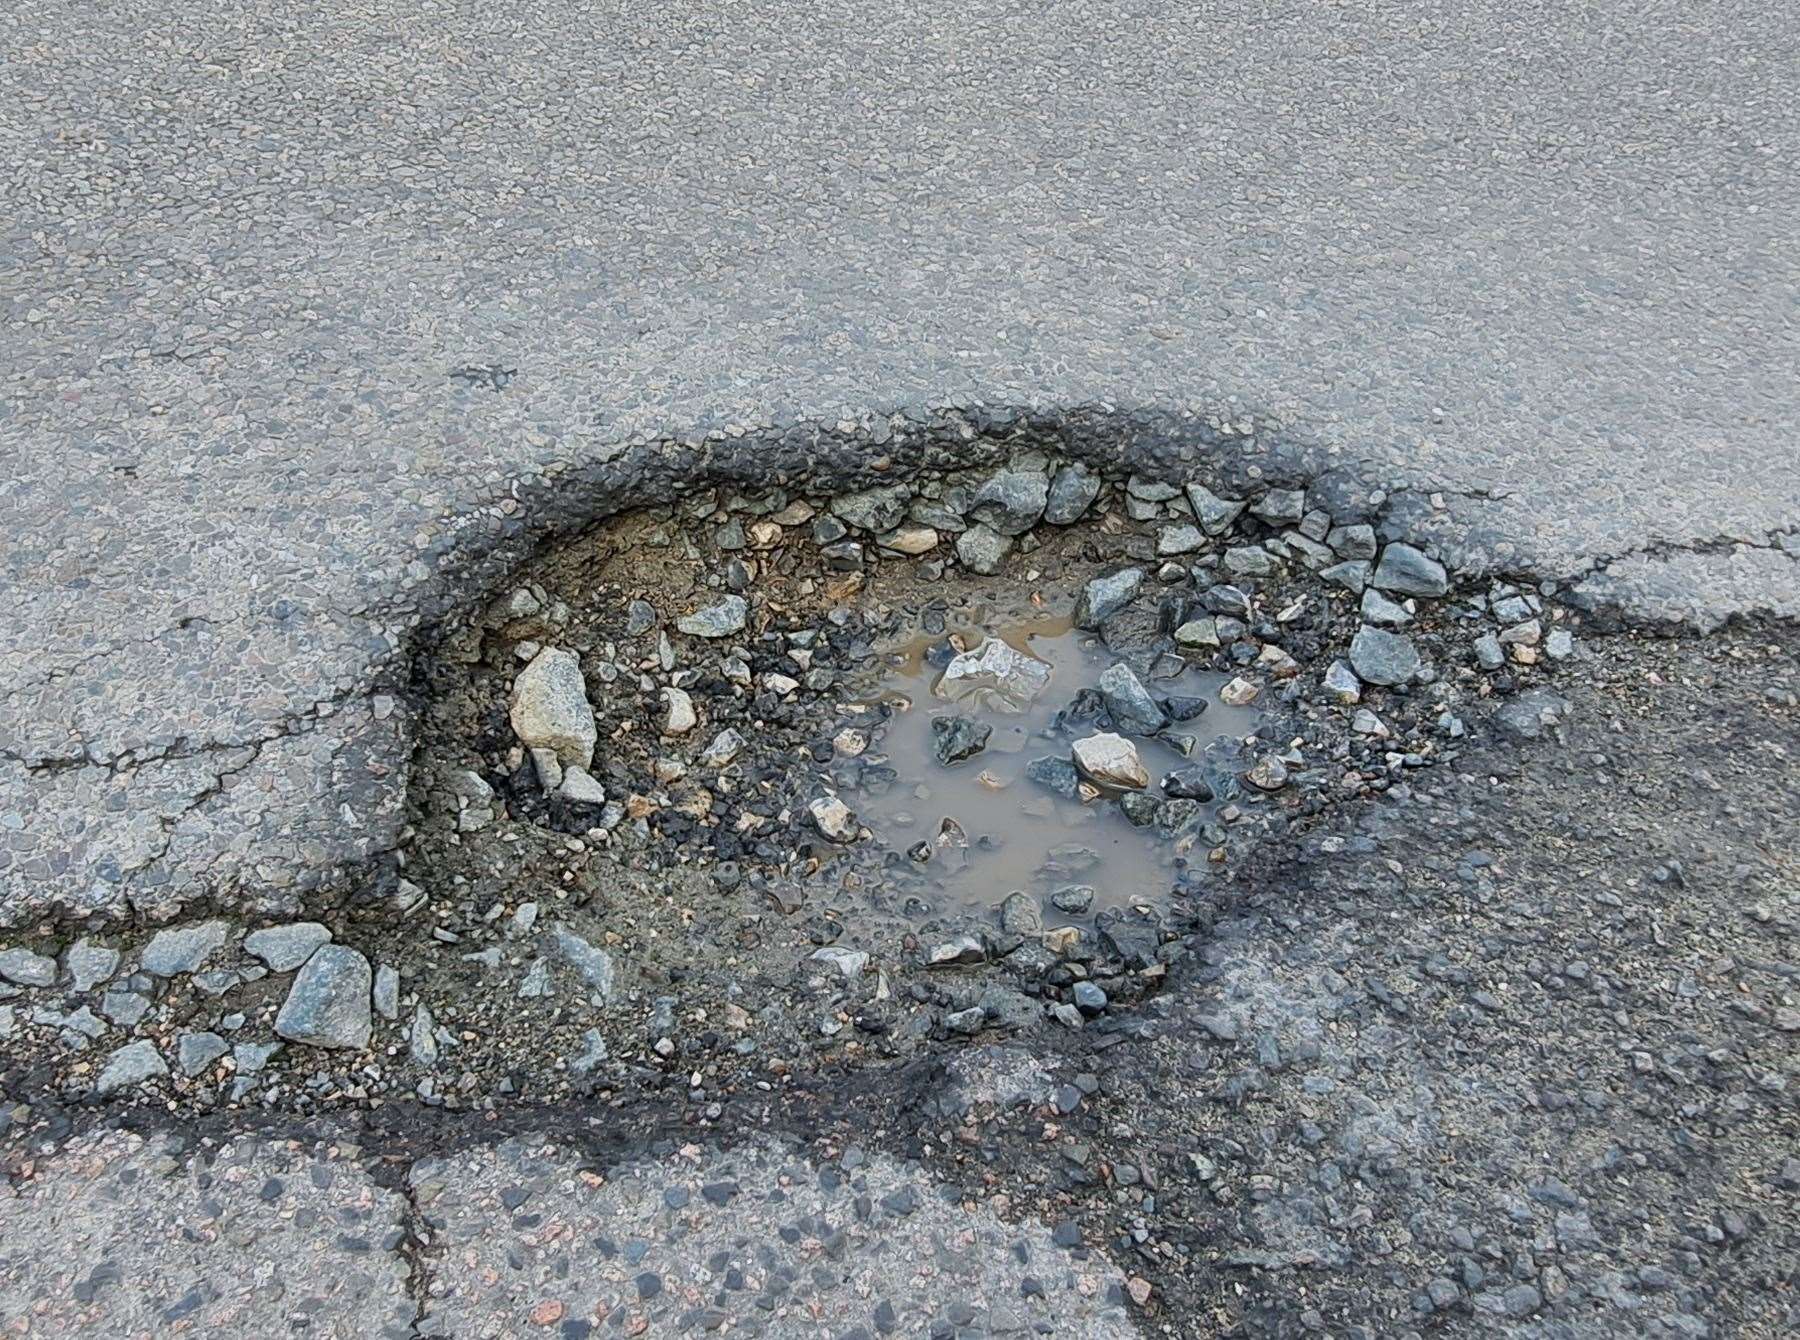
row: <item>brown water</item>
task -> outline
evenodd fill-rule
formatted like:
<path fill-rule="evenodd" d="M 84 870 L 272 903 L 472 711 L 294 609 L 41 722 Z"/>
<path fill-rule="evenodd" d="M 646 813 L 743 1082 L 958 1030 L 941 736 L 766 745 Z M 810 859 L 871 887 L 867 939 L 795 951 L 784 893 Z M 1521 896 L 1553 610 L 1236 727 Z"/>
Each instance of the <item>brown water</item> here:
<path fill-rule="evenodd" d="M 858 814 L 884 844 L 899 852 L 929 842 L 931 859 L 906 863 L 934 911 L 993 908 L 1016 889 L 1039 896 L 1046 926 L 1083 923 L 1105 908 L 1166 900 L 1180 859 L 1205 860 L 1205 844 L 1191 832 L 1179 838 L 1129 824 L 1113 798 L 1067 799 L 1024 775 L 1028 762 L 1045 757 L 1069 758 L 1071 739 L 1094 732 L 1093 723 L 1078 723 L 1062 734 L 1050 734 L 1056 715 L 1119 658 L 1064 617 L 1044 616 L 1023 621 L 954 625 L 943 635 L 919 637 L 889 650 L 889 671 L 875 699 L 896 709 L 877 735 L 865 760 L 894 767 L 900 778 L 885 795 L 857 797 Z M 1161 799 L 1161 778 L 1175 768 L 1206 761 L 1207 746 L 1249 733 L 1256 713 L 1220 703 L 1216 695 L 1227 676 L 1187 669 L 1174 677 L 1151 679 L 1135 661 L 1133 667 L 1155 695 L 1202 697 L 1210 704 L 1201 716 L 1168 727 L 1197 741 L 1188 758 L 1157 738 L 1130 736 L 1153 780 L 1147 794 Z M 1021 713 L 996 709 L 994 695 L 982 694 L 953 703 L 941 694 L 947 637 L 971 651 L 993 636 L 1049 666 L 1049 683 Z M 932 717 L 957 713 L 993 728 L 983 751 L 945 767 L 933 750 Z M 1074 910 L 1079 894 L 1057 907 L 1050 896 L 1073 886 L 1093 889 L 1092 907 Z"/>

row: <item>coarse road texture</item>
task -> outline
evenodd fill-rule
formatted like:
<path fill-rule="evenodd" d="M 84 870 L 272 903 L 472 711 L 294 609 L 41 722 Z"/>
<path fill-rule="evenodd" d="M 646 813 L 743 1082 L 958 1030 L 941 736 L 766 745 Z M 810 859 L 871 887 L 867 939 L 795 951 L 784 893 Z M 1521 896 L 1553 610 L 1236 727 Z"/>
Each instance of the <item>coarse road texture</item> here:
<path fill-rule="evenodd" d="M 1591 581 L 1632 613 L 1710 626 L 1738 612 L 1800 613 L 1795 213 L 1800 24 L 1789 5 L 1658 0 L 1552 3 L 847 6 L 327 4 L 47 3 L 0 12 L 0 465 L 0 923 L 59 908 L 173 905 L 193 887 L 279 890 L 392 844 L 408 740 L 406 714 L 385 693 L 407 625 L 436 577 L 518 512 L 521 484 L 599 460 L 646 470 L 660 440 L 725 428 L 753 450 L 763 429 L 970 405 L 1189 409 L 1294 443 L 1313 469 L 1349 463 L 1443 501 L 1478 565 Z M 391 1280 L 334 1277 L 315 1311 L 368 1307 L 346 1334 L 380 1327 Z M 309 1211 L 341 1217 L 329 1177 Z"/>

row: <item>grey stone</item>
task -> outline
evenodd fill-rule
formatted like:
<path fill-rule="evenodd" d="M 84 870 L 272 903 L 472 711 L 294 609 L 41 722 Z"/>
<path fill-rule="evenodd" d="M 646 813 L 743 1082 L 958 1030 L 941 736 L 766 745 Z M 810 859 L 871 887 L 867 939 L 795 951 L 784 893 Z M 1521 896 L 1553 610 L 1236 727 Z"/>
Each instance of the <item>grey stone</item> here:
<path fill-rule="evenodd" d="M 0 951 L 0 977 L 21 986 L 48 987 L 55 983 L 57 975 L 56 960 L 21 947 L 15 947 Z"/>
<path fill-rule="evenodd" d="M 273 972 L 286 972 L 299 968 L 320 946 L 331 941 L 333 932 L 321 923 L 308 921 L 264 928 L 250 933 L 243 941 L 246 952 L 259 959 Z"/>
<path fill-rule="evenodd" d="M 1073 990 L 1074 1004 L 1083 1014 L 1092 1017 L 1101 1013 L 1107 1008 L 1108 998 L 1104 990 L 1092 982 L 1082 981 L 1076 983 Z"/>
<path fill-rule="evenodd" d="M 686 734 L 698 725 L 698 716 L 691 697 L 685 690 L 667 685 L 661 691 L 666 710 L 662 731 L 665 735 L 676 736 Z"/>
<path fill-rule="evenodd" d="M 1199 483 L 1192 483 L 1186 486 L 1185 493 L 1202 530 L 1209 536 L 1218 537 L 1228 531 L 1248 505 L 1242 500 L 1221 498 Z"/>
<path fill-rule="evenodd" d="M 1085 584 L 1076 604 L 1073 620 L 1076 627 L 1094 631 L 1137 597 L 1146 576 L 1143 569 L 1134 567 L 1093 579 Z"/>
<path fill-rule="evenodd" d="M 223 920 L 215 920 L 193 926 L 162 929 L 154 935 L 143 953 L 142 969 L 158 977 L 169 977 L 182 973 L 192 972 L 204 965 L 225 942 L 231 933 L 231 925 Z"/>
<path fill-rule="evenodd" d="M 638 636 L 656 626 L 660 617 L 654 606 L 641 599 L 632 599 L 628 606 L 626 632 L 628 636 Z"/>
<path fill-rule="evenodd" d="M 1119 730 L 1128 734 L 1153 735 L 1167 724 L 1167 717 L 1138 676 L 1123 662 L 1110 665 L 1099 677 L 1097 686 L 1108 711 Z"/>
<path fill-rule="evenodd" d="M 1040 471 L 1005 470 L 990 477 L 976 490 L 969 512 L 971 518 L 1006 536 L 1018 536 L 1029 530 L 1043 516 L 1048 500 L 1048 478 Z"/>
<path fill-rule="evenodd" d="M 1497 637 L 1491 633 L 1486 633 L 1475 639 L 1473 646 L 1479 666 L 1486 671 L 1497 671 L 1505 665 L 1505 653 Z"/>
<path fill-rule="evenodd" d="M 1178 486 L 1164 481 L 1133 474 L 1127 480 L 1127 492 L 1129 496 L 1146 502 L 1159 503 L 1171 501 L 1181 496 L 1181 491 Z"/>
<path fill-rule="evenodd" d="M 509 706 L 509 722 L 515 735 L 527 749 L 543 749 L 552 752 L 560 764 L 590 767 L 597 740 L 597 729 L 577 654 L 551 646 L 538 652 L 514 680 Z"/>
<path fill-rule="evenodd" d="M 604 1003 L 611 1003 L 614 994 L 615 970 L 613 961 L 610 955 L 562 926 L 551 928 L 551 939 L 562 958 L 577 972 L 589 989 L 596 993 Z"/>
<path fill-rule="evenodd" d="M 1221 566 L 1233 576 L 1267 576 L 1275 571 L 1276 563 L 1267 550 L 1259 546 L 1245 545 L 1227 549 L 1221 559 Z"/>
<path fill-rule="evenodd" d="M 177 1062 L 182 1074 L 190 1078 L 198 1075 L 230 1050 L 230 1045 L 215 1032 L 204 1031 L 182 1034 L 177 1041 Z"/>
<path fill-rule="evenodd" d="M 1501 706 L 1495 714 L 1495 719 L 1504 733 L 1517 740 L 1537 740 L 1567 715 L 1570 707 L 1569 701 L 1547 690 L 1535 689 L 1522 694 Z"/>
<path fill-rule="evenodd" d="M 1357 704 L 1361 698 L 1362 684 L 1348 664 L 1341 660 L 1333 660 L 1323 678 L 1323 688 L 1336 701 L 1343 704 Z"/>
<path fill-rule="evenodd" d="M 238 1075 L 251 1075 L 260 1072 L 271 1058 L 281 1050 L 282 1043 L 272 1041 L 264 1043 L 241 1042 L 234 1045 L 232 1049 L 234 1068 Z"/>
<path fill-rule="evenodd" d="M 1366 524 L 1355 524 L 1333 528 L 1327 537 L 1328 547 L 1345 559 L 1373 560 L 1379 547 L 1373 526 Z"/>
<path fill-rule="evenodd" d="M 1575 648 L 1575 641 L 1572 634 L 1567 629 L 1553 628 L 1545 638 L 1545 652 L 1552 660 L 1563 660 L 1573 655 Z"/>
<path fill-rule="evenodd" d="M 1390 628 L 1403 627 L 1412 621 L 1412 614 L 1401 605 L 1390 599 L 1374 588 L 1369 588 L 1363 594 L 1360 607 L 1361 618 L 1367 623 Z"/>
<path fill-rule="evenodd" d="M 1193 525 L 1176 525 L 1163 528 L 1158 534 L 1157 553 L 1158 557 L 1169 557 L 1193 553 L 1205 547 L 1207 540 L 1201 531 Z"/>
<path fill-rule="evenodd" d="M 381 963 L 375 972 L 372 996 L 372 1002 L 375 1009 L 383 1018 L 391 1021 L 398 1018 L 400 981 L 398 972 L 391 964 Z"/>
<path fill-rule="evenodd" d="M 945 1017 L 945 1023 L 949 1030 L 961 1035 L 970 1036 L 980 1032 L 987 1024 L 986 1011 L 979 1004 L 961 1010 L 948 1013 Z"/>
<path fill-rule="evenodd" d="M 274 1030 L 285 1040 L 323 1048 L 362 1049 L 368 1046 L 372 1029 L 372 976 L 369 961 L 358 951 L 345 945 L 329 944 L 317 948 L 299 971 L 278 1014 Z"/>
<path fill-rule="evenodd" d="M 1013 548 L 1014 540 L 987 525 L 977 524 L 969 527 L 957 536 L 955 548 L 958 559 L 970 572 L 980 575 L 992 575 L 998 573 Z"/>
<path fill-rule="evenodd" d="M 1437 597 L 1445 595 L 1449 589 L 1445 567 L 1415 548 L 1404 543 L 1392 542 L 1383 548 L 1379 561 L 1369 583 L 1383 590 L 1418 596 Z"/>
<path fill-rule="evenodd" d="M 1173 636 L 1176 643 L 1181 646 L 1219 648 L 1221 644 L 1217 621 L 1213 616 L 1205 616 L 1183 623 L 1175 629 Z"/>
<path fill-rule="evenodd" d="M 1406 636 L 1363 625 L 1353 639 L 1350 650 L 1350 664 L 1362 682 L 1388 686 L 1407 684 L 1417 673 L 1420 667 L 1420 658 L 1412 641 Z"/>
<path fill-rule="evenodd" d="M 136 1025 L 148 1011 L 151 1002 L 147 995 L 124 989 L 109 989 L 103 995 L 100 1007 L 100 1013 L 119 1026 L 128 1028 Z"/>
<path fill-rule="evenodd" d="M 1068 798 L 1076 798 L 1079 788 L 1079 774 L 1071 761 L 1059 758 L 1037 758 L 1028 763 L 1025 770 L 1026 778 Z"/>
<path fill-rule="evenodd" d="M 1305 492 L 1299 489 L 1271 489 L 1260 497 L 1250 508 L 1252 514 L 1274 525 L 1297 525 L 1305 513 Z"/>
<path fill-rule="evenodd" d="M 107 946 L 96 944 L 84 937 L 72 945 L 65 956 L 65 965 L 71 975 L 73 987 L 77 992 L 85 992 L 110 979 L 117 969 L 121 956 L 119 951 Z"/>
<path fill-rule="evenodd" d="M 143 1039 L 124 1045 L 111 1053 L 95 1084 L 96 1093 L 105 1096 L 122 1089 L 138 1086 L 150 1080 L 168 1076 L 168 1067 L 151 1040 Z"/>
<path fill-rule="evenodd" d="M 912 494 L 905 485 L 894 484 L 880 486 L 834 498 L 829 504 L 831 512 L 848 524 L 869 532 L 879 533 L 892 530 L 905 518 Z"/>
<path fill-rule="evenodd" d="M 736 729 L 726 728 L 718 733 L 700 756 L 699 762 L 704 766 L 715 768 L 723 768 L 730 765 L 746 747 L 747 741 Z"/>
<path fill-rule="evenodd" d="M 1359 595 L 1365 590 L 1371 567 L 1368 561 L 1359 559 L 1341 562 L 1324 568 L 1320 574 L 1323 579 L 1344 587 Z"/>
<path fill-rule="evenodd" d="M 569 1060 L 569 1069 L 575 1076 L 585 1076 L 591 1073 L 609 1058 L 609 1050 L 603 1036 L 597 1028 L 590 1028 L 584 1032 L 581 1038 L 583 1051 Z"/>
<path fill-rule="evenodd" d="M 421 1067 L 430 1068 L 437 1064 L 440 1054 L 435 1021 L 428 1007 L 422 1003 L 416 1006 L 408 1035 L 408 1053 L 413 1062 Z"/>
<path fill-rule="evenodd" d="M 1057 470 L 1048 488 L 1043 518 L 1048 524 L 1069 525 L 1079 520 L 1098 498 L 1103 484 L 1099 476 L 1080 463 L 1070 463 Z"/>
<path fill-rule="evenodd" d="M 531 961 L 521 980 L 517 993 L 520 999 L 538 999 L 548 997 L 553 992 L 547 960 L 539 958 Z"/>
<path fill-rule="evenodd" d="M 684 634 L 709 639 L 730 637 L 743 631 L 747 626 L 748 604 L 744 597 L 730 593 L 714 604 L 680 617 L 677 621 L 677 630 Z M 592 758 L 580 761 L 583 767 L 590 766 Z"/>

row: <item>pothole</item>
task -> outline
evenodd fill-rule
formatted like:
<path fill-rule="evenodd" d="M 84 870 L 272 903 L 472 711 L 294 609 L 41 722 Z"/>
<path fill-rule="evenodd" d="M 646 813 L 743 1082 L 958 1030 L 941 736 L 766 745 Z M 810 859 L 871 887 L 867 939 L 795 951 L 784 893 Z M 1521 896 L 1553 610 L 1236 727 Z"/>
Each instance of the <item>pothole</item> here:
<path fill-rule="evenodd" d="M 1457 756 L 1469 706 L 1500 693 L 1502 728 L 1528 738 L 1563 710 L 1542 679 L 1576 645 L 1546 593 L 1500 585 L 1452 594 L 1446 571 L 1420 550 L 1379 536 L 1370 507 L 1327 510 L 1299 487 L 1224 496 L 1192 478 L 1132 477 L 1030 450 L 995 468 L 921 472 L 845 495 L 796 483 L 754 491 L 696 486 L 680 503 L 626 513 L 548 547 L 499 586 L 498 597 L 435 628 L 415 649 L 416 755 L 396 892 L 272 933 L 217 917 L 176 946 L 127 936 L 9 948 L 0 968 L 27 999 L 0 1012 L 70 1092 L 170 1092 L 188 1104 L 297 1108 L 408 1097 L 455 1105 L 670 1086 L 715 1120 L 729 1095 L 818 1067 L 900 1057 L 945 1039 L 1052 1029 L 1128 1030 L 1134 1002 L 1200 945 L 1245 853 L 1343 801 L 1405 786 L 1415 770 Z"/>

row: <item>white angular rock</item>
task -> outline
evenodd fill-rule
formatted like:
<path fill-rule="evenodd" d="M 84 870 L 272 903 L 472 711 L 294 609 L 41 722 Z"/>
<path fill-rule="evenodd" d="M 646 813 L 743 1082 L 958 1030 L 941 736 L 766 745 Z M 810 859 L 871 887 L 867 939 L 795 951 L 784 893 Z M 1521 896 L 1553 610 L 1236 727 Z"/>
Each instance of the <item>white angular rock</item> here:
<path fill-rule="evenodd" d="M 1115 733 L 1103 732 L 1075 741 L 1072 750 L 1074 762 L 1083 775 L 1102 785 L 1130 789 L 1141 789 L 1149 785 L 1150 776 L 1132 742 Z"/>
<path fill-rule="evenodd" d="M 539 652 L 515 679 L 508 711 L 514 733 L 527 748 L 551 750 L 561 764 L 591 768 L 598 733 L 578 658 L 573 652 L 549 646 Z"/>
<path fill-rule="evenodd" d="M 1052 672 L 1049 664 L 1018 650 L 999 638 L 989 637 L 978 649 L 961 653 L 951 660 L 934 688 L 934 693 L 941 698 L 957 702 L 973 699 L 993 709 L 1011 713 L 1022 713 L 1049 684 Z"/>
<path fill-rule="evenodd" d="M 588 804 L 603 804 L 607 798 L 604 788 L 585 768 L 572 766 L 565 770 L 558 794 L 572 802 Z"/>
<path fill-rule="evenodd" d="M 815 826 L 822 835 L 832 842 L 843 844 L 854 841 L 860 832 L 854 813 L 842 800 L 834 796 L 823 796 L 810 801 L 808 808 Z"/>
<path fill-rule="evenodd" d="M 667 735 L 682 735 L 692 730 L 698 723 L 698 716 L 691 697 L 684 689 L 666 686 L 661 693 L 668 710 L 662 732 Z"/>

